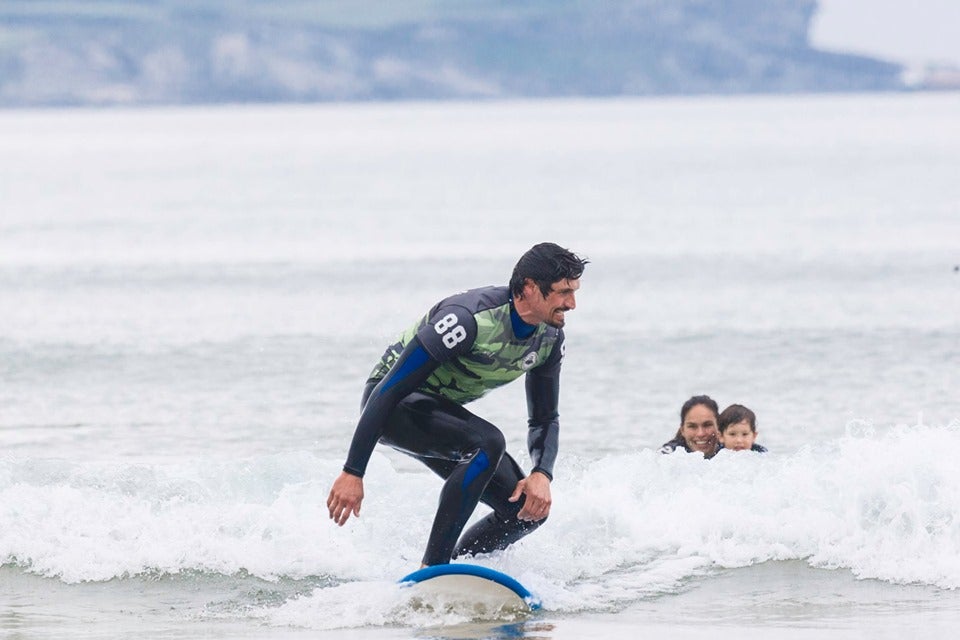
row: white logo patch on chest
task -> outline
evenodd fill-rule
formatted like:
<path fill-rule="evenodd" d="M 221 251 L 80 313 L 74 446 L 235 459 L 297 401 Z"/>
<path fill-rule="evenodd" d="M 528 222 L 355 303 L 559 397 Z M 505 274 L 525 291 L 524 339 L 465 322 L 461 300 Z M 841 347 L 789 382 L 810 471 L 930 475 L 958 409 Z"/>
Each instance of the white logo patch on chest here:
<path fill-rule="evenodd" d="M 536 365 L 539 359 L 539 352 L 534 351 L 525 355 L 523 359 L 521 367 L 525 372 Z"/>

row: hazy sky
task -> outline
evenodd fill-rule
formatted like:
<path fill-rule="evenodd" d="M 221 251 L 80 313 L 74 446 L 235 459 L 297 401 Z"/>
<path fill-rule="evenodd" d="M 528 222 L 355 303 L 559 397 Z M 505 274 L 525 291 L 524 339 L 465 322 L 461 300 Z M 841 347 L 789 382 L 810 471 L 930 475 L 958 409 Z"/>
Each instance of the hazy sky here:
<path fill-rule="evenodd" d="M 947 62 L 960 65 L 960 0 L 819 0 L 820 10 L 812 28 L 812 43 L 817 47 L 832 50 L 869 54 L 913 66 L 920 66 L 928 62 Z"/>

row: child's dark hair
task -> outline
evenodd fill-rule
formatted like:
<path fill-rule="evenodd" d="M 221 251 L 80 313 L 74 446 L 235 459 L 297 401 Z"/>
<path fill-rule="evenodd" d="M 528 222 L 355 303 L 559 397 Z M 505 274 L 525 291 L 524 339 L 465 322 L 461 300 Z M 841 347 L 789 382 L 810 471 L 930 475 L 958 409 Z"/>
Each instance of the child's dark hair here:
<path fill-rule="evenodd" d="M 756 416 L 754 412 L 745 406 L 738 404 L 732 404 L 722 411 L 718 419 L 718 428 L 721 433 L 725 432 L 726 428 L 733 424 L 737 424 L 745 421 L 749 423 L 752 432 L 756 433 Z"/>

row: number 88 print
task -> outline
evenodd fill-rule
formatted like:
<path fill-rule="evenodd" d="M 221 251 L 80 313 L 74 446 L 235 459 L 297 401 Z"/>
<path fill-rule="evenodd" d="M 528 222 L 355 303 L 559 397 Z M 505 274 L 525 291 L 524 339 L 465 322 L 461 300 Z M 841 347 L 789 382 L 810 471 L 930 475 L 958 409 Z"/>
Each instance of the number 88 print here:
<path fill-rule="evenodd" d="M 442 336 L 442 341 L 448 349 L 452 349 L 466 338 L 467 334 L 466 330 L 462 325 L 458 324 L 458 319 L 455 314 L 449 313 L 439 320 L 434 326 L 435 331 Z"/>

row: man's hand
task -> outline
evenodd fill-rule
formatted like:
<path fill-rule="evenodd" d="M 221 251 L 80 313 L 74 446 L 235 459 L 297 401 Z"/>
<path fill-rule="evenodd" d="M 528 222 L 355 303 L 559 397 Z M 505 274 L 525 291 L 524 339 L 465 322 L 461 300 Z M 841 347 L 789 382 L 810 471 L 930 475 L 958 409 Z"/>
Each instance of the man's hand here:
<path fill-rule="evenodd" d="M 529 476 L 518 482 L 513 493 L 509 498 L 509 502 L 516 502 L 522 494 L 526 495 L 524 505 L 517 516 L 519 520 L 538 521 L 548 517 L 552 502 L 549 477 L 539 472 L 533 472 Z"/>
<path fill-rule="evenodd" d="M 343 471 L 335 481 L 330 491 L 327 501 L 329 515 L 339 526 L 343 526 L 352 514 L 359 517 L 361 503 L 364 496 L 362 478 Z"/>

